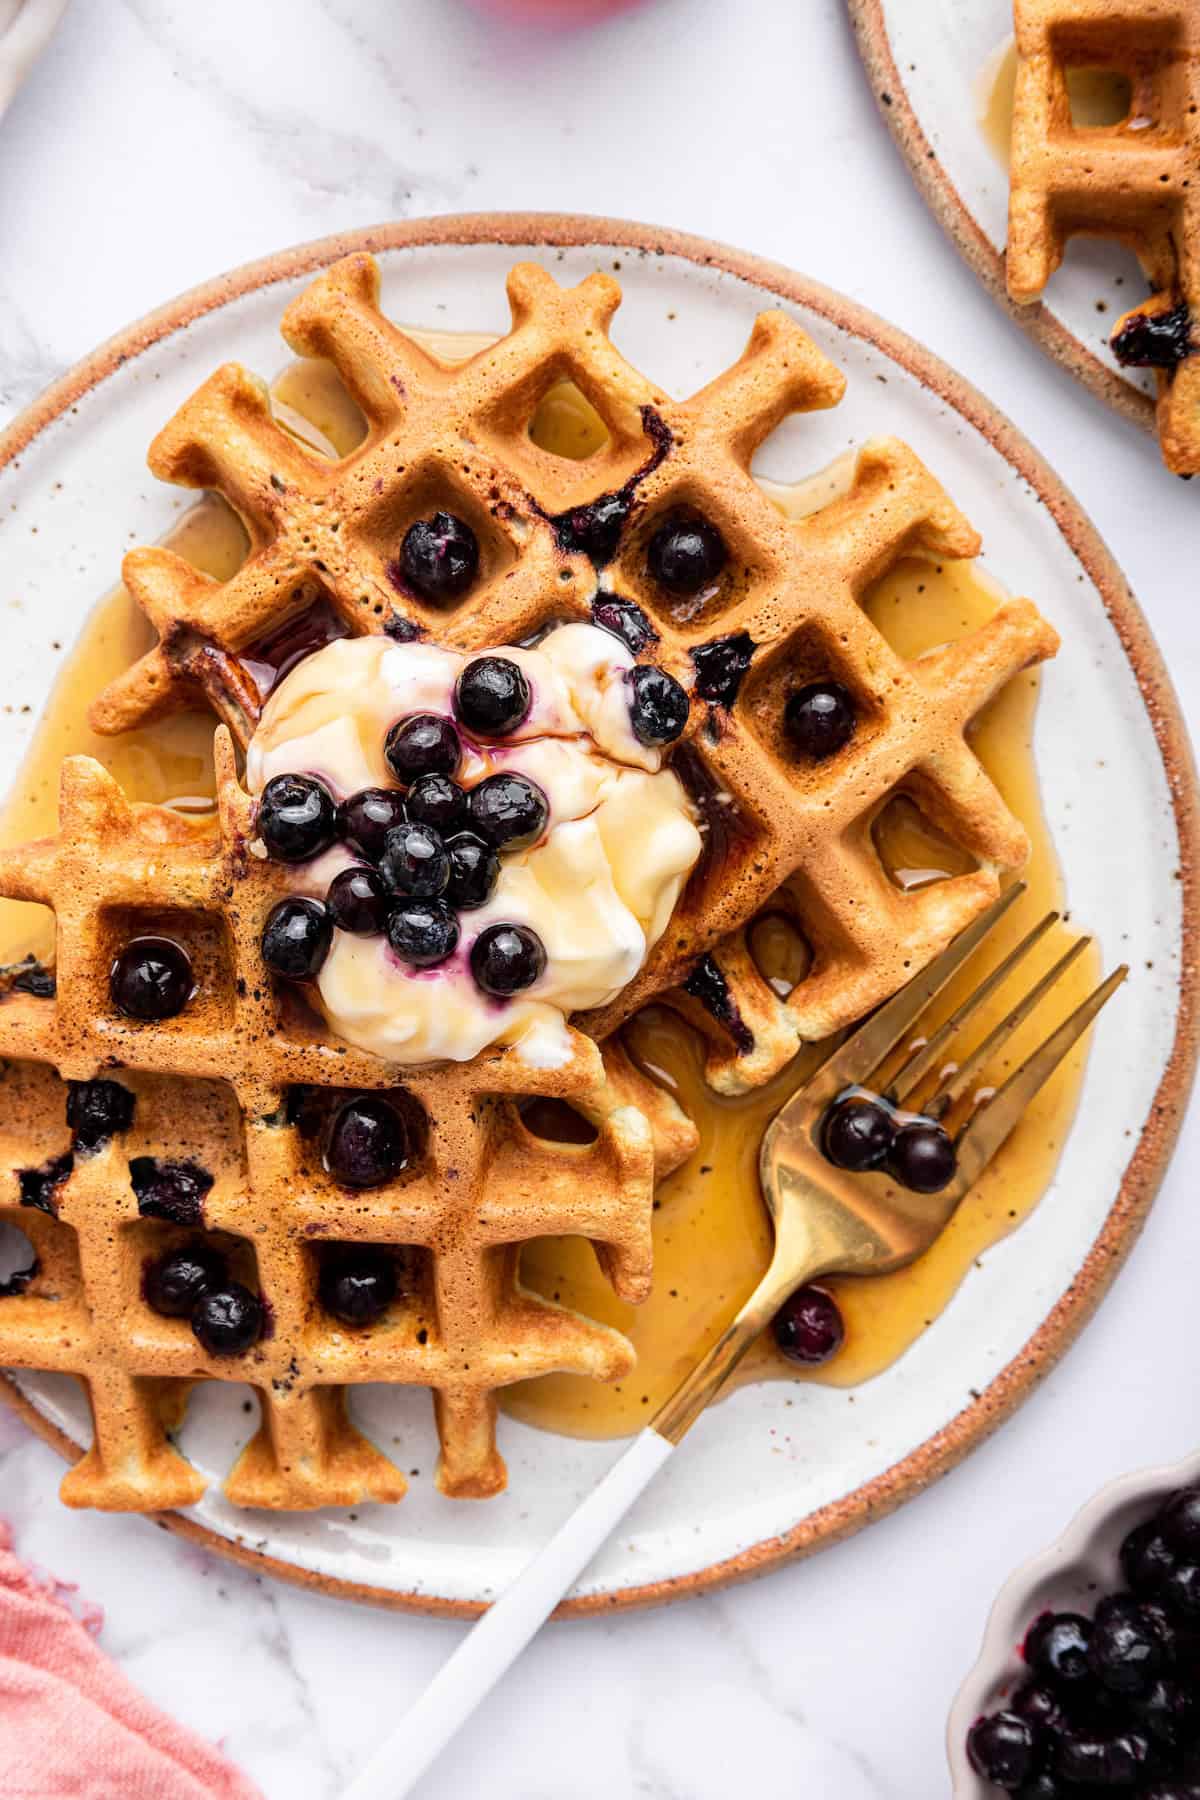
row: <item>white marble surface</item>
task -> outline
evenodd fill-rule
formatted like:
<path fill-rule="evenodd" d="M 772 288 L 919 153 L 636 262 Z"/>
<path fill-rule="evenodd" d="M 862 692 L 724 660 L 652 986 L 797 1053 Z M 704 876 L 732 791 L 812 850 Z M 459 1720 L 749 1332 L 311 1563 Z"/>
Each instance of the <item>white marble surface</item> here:
<path fill-rule="evenodd" d="M 557 34 L 500 27 L 457 0 L 209 0 L 73 0 L 56 40 L 0 128 L 0 418 L 107 333 L 190 283 L 277 246 L 388 216 L 485 208 L 562 208 L 641 217 L 725 238 L 821 277 L 926 338 L 1018 419 L 1098 520 L 1150 615 L 1193 720 L 1200 711 L 1200 641 L 1194 597 L 1200 495 L 1161 473 L 1153 446 L 1075 387 L 990 306 L 917 201 L 865 88 L 839 0 L 652 0 L 604 24 Z M 1096 1323 L 1018 1418 L 937 1489 L 851 1543 L 750 1586 L 663 1612 L 552 1628 L 420 1790 L 425 1800 L 489 1791 L 494 1800 L 714 1800 L 771 1787 L 836 1800 L 926 1800 L 947 1790 L 941 1738 L 948 1701 L 974 1655 L 989 1602 L 1010 1566 L 1049 1539 L 1101 1480 L 1139 1463 L 1178 1457 L 1196 1445 L 1194 1314 L 1200 1219 L 1188 1173 L 1200 1136 L 1194 1117 L 1144 1238 Z M 19 1548 L 106 1607 L 105 1647 L 151 1695 L 227 1748 L 276 1800 L 330 1800 L 458 1638 L 456 1625 L 376 1614 L 255 1580 L 135 1520 L 67 1514 L 54 1496 L 61 1467 L 50 1451 L 0 1414 L 0 1507 L 16 1527 Z"/>

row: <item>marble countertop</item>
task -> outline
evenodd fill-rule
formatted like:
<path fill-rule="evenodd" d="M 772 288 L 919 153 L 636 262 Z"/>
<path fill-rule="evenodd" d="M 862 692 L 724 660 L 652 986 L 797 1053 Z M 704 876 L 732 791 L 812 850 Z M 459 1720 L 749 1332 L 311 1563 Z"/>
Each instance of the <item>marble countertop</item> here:
<path fill-rule="evenodd" d="M 1153 444 L 1074 385 L 992 306 L 918 201 L 867 92 L 840 0 L 652 0 L 589 28 L 554 32 L 503 26 L 458 0 L 208 0 L 73 0 L 51 47 L 1 126 L 0 421 L 106 334 L 192 283 L 276 247 L 389 217 L 493 207 L 593 211 L 676 225 L 745 246 L 825 280 L 924 338 L 1003 406 L 1049 456 L 1101 527 L 1149 615 L 1193 723 L 1200 714 L 1200 633 L 1196 626 L 1197 493 L 1162 473 Z M 948 1787 L 941 1738 L 950 1698 L 975 1655 L 990 1599 L 1011 1567 L 1056 1534 L 1079 1504 L 1108 1476 L 1194 1449 L 1199 1434 L 1192 1371 L 1200 1218 L 1188 1172 L 1200 1144 L 1195 1110 L 1146 1232 L 1097 1321 L 1015 1420 L 936 1489 L 853 1541 L 754 1584 L 660 1612 L 551 1627 L 419 1790 L 429 1800 L 488 1790 L 493 1800 L 726 1800 L 734 1791 L 783 1790 L 834 1800 L 928 1800 Z M 55 1497 L 62 1464 L 0 1412 L 0 1504 L 22 1551 L 105 1607 L 105 1648 L 152 1697 L 226 1748 L 275 1800 L 330 1800 L 458 1640 L 458 1625 L 374 1613 L 254 1578 L 135 1519 L 67 1513 Z"/>

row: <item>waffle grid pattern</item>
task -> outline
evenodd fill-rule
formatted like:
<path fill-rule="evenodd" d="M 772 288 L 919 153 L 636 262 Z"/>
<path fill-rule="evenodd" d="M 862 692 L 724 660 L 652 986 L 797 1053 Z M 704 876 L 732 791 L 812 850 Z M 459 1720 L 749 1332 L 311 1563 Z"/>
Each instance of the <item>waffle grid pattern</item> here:
<path fill-rule="evenodd" d="M 1027 303 L 1037 300 L 1060 262 L 1069 236 L 1081 232 L 1114 237 L 1137 251 L 1153 290 L 1151 300 L 1134 310 L 1141 314 L 1169 312 L 1182 302 L 1194 322 L 1200 309 L 1200 12 L 1191 0 L 1014 0 L 1018 63 L 1013 122 L 1007 275 L 1012 298 Z M 1200 473 L 1200 335 L 1192 324 L 1191 351 L 1175 369 L 1157 373 L 1159 435 L 1167 465 L 1178 474 Z M 1086 127 L 1073 124 L 1066 74 L 1071 67 L 1107 68 L 1127 76 L 1134 96 L 1128 117 L 1114 126 Z M 1128 320 L 1128 313 L 1114 328 L 1114 339 Z"/>
<path fill-rule="evenodd" d="M 441 1447 L 438 1485 L 453 1496 L 489 1496 L 506 1481 L 494 1434 L 497 1388 L 554 1369 L 611 1379 L 632 1367 L 632 1349 L 621 1335 L 525 1292 L 517 1279 L 521 1243 L 557 1233 L 589 1236 L 617 1294 L 636 1301 L 649 1290 L 653 1182 L 690 1152 L 695 1135 L 672 1101 L 640 1076 L 616 1046 L 604 1052 L 576 1032 L 568 1066 L 539 1074 L 510 1052 L 491 1052 L 466 1065 L 405 1074 L 405 1104 L 423 1109 L 426 1139 L 415 1166 L 381 1189 L 338 1188 L 287 1113 L 294 1088 L 396 1090 L 397 1070 L 376 1058 L 322 1041 L 318 1028 L 272 994 L 257 953 L 262 922 L 287 875 L 249 852 L 252 802 L 237 783 L 232 741 L 218 732 L 220 840 L 215 846 L 160 809 L 131 807 L 97 763 L 79 756 L 64 764 L 59 838 L 0 854 L 0 892 L 53 907 L 57 922 L 57 998 L 10 992 L 0 1005 L 0 1052 L 8 1061 L 0 1216 L 30 1236 L 40 1265 L 34 1281 L 0 1305 L 0 1365 L 69 1372 L 86 1384 L 95 1423 L 94 1445 L 63 1481 L 67 1502 L 119 1510 L 194 1504 L 206 1481 L 170 1441 L 195 1381 L 250 1382 L 261 1400 L 261 1423 L 225 1486 L 240 1506 L 298 1508 L 400 1499 L 407 1483 L 397 1467 L 349 1423 L 345 1390 L 368 1381 L 432 1388 Z M 265 1298 L 271 1328 L 245 1356 L 209 1358 L 184 1321 L 157 1316 L 138 1295 L 146 1259 L 197 1234 L 140 1217 L 127 1166 L 137 1153 L 178 1157 L 182 1144 L 216 1175 L 204 1202 L 204 1226 L 231 1250 L 231 1266 Z M 165 927 L 192 952 L 199 990 L 182 1015 L 159 1024 L 137 1024 L 116 1013 L 107 990 L 111 955 L 124 933 Z M 41 1211 L 20 1204 L 20 1167 L 66 1152 L 65 1083 L 114 1071 L 138 1096 L 133 1128 L 92 1154 L 80 1153 Z M 316 1293 L 320 1246 L 356 1242 L 404 1246 L 409 1276 L 394 1307 L 374 1328 L 348 1331 L 322 1311 Z M 518 1106 L 529 1095 L 566 1100 L 597 1132 L 591 1145 L 546 1142 L 524 1126 Z"/>
<path fill-rule="evenodd" d="M 754 646 L 750 668 L 731 707 L 694 704 L 682 756 L 704 809 L 710 848 L 638 978 L 608 1007 L 577 1022 L 603 1038 L 647 1000 L 668 994 L 708 1032 L 713 1082 L 733 1091 L 769 1078 L 805 1040 L 826 1036 L 876 1005 L 996 895 L 1000 873 L 1023 863 L 1027 840 L 964 739 L 971 718 L 1013 673 L 1053 652 L 1057 640 L 1029 601 L 1011 600 L 977 633 L 911 665 L 896 655 L 859 605 L 868 586 L 901 556 L 972 557 L 980 540 L 913 452 L 895 439 L 874 440 L 861 451 L 850 490 L 804 520 L 786 520 L 749 473 L 755 450 L 788 413 L 836 405 L 845 380 L 796 323 L 781 310 L 760 315 L 742 358 L 687 402 L 673 402 L 619 356 L 607 334 L 621 292 L 612 277 L 596 273 L 568 291 L 532 264 L 510 273 L 511 333 L 458 366 L 438 362 L 380 313 L 375 263 L 363 254 L 337 263 L 287 308 L 282 332 L 296 353 L 330 359 L 367 421 L 363 443 L 336 463 L 316 454 L 272 418 L 267 390 L 236 364 L 222 368 L 182 407 L 151 448 L 151 468 L 164 479 L 220 490 L 246 523 L 252 552 L 233 579 L 218 584 L 166 548 L 139 548 L 125 560 L 126 582 L 160 634 L 160 644 L 99 699 L 94 723 L 113 732 L 206 695 L 244 743 L 259 713 L 253 653 L 297 607 L 321 595 L 351 632 L 427 633 L 469 649 L 522 640 L 556 620 L 590 617 L 598 578 L 554 522 L 603 495 L 623 491 L 634 501 L 618 550 L 599 587 L 637 601 L 658 634 L 645 652 L 694 689 L 693 650 L 745 632 Z M 465 516 L 482 543 L 481 580 L 460 606 L 439 611 L 397 590 L 388 569 L 408 523 L 437 506 Z M 902 787 L 978 861 L 975 872 L 908 894 L 892 885 L 871 842 L 870 819 Z M 679 508 L 699 510 L 719 526 L 731 554 L 714 592 L 680 606 L 649 579 L 644 548 L 658 522 Z M 862 716 L 853 744 L 827 764 L 803 768 L 784 742 L 780 723 L 788 689 L 830 672 L 852 689 Z M 579 463 L 546 453 L 527 435 L 539 398 L 564 378 L 574 382 L 607 424 L 608 444 Z M 811 969 L 789 995 L 778 996 L 757 969 L 743 928 L 777 893 L 814 950 Z M 723 1020 L 680 988 L 700 958 L 713 953 L 730 1003 Z"/>

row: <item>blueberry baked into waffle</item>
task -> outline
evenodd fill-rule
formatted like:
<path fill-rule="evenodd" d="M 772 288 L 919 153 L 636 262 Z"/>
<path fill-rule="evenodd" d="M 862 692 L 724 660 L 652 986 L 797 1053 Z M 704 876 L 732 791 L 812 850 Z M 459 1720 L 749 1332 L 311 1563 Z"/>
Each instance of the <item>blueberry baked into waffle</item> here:
<path fill-rule="evenodd" d="M 1013 0 L 1018 61 L 1012 128 L 1007 277 L 1009 293 L 1017 302 L 1034 303 L 1062 259 L 1068 238 L 1077 232 L 1111 237 L 1136 251 L 1152 290 L 1150 298 L 1118 319 L 1109 340 L 1120 363 L 1155 371 L 1159 438 L 1166 467 L 1183 476 L 1200 473 L 1200 113 L 1200 8 L 1194 0 Z M 1110 126 L 1081 126 L 1073 122 L 1067 75 L 1074 67 L 1120 71 L 1130 82 L 1131 102 L 1126 118 Z"/>
<path fill-rule="evenodd" d="M 62 1487 L 70 1503 L 145 1510 L 195 1502 L 205 1483 L 172 1440 L 196 1381 L 249 1381 L 261 1397 L 261 1423 L 225 1487 L 239 1505 L 293 1508 L 400 1498 L 404 1477 L 348 1420 L 346 1391 L 366 1381 L 427 1386 L 434 1395 L 445 1493 L 481 1497 L 505 1485 L 494 1434 L 497 1388 L 554 1369 L 612 1378 L 632 1366 L 628 1340 L 521 1287 L 520 1246 L 539 1236 L 585 1236 L 622 1299 L 649 1291 L 653 1184 L 688 1156 L 696 1133 L 674 1101 L 633 1066 L 613 1033 L 647 998 L 665 999 L 705 1029 L 711 1081 L 732 1091 L 768 1078 L 797 1050 L 868 1011 L 990 902 L 1027 843 L 965 738 L 970 721 L 1012 674 L 1054 652 L 1057 639 L 1029 601 L 1008 601 L 974 634 L 906 663 L 862 613 L 858 597 L 898 556 L 971 557 L 978 538 L 911 450 L 889 439 L 862 449 L 849 490 L 804 519 L 785 519 L 749 474 L 755 448 L 788 412 L 836 404 L 843 379 L 789 316 L 763 314 L 739 363 L 686 403 L 671 400 L 623 361 L 606 336 L 620 290 L 600 274 L 567 291 L 532 265 L 511 273 L 512 332 L 459 365 L 431 356 L 380 313 L 375 263 L 357 254 L 324 273 L 286 312 L 284 334 L 300 354 L 330 359 L 367 421 L 360 446 L 327 458 L 275 419 L 266 389 L 238 366 L 224 367 L 178 412 L 151 449 L 156 474 L 224 494 L 249 533 L 243 567 L 219 583 L 163 547 L 130 553 L 125 577 L 160 641 L 95 703 L 94 724 L 114 733 L 205 699 L 218 715 L 216 832 L 199 833 L 169 809 L 132 804 L 92 759 L 65 762 L 58 837 L 0 854 L 0 893 L 54 909 L 55 966 L 11 972 L 0 1010 L 6 1098 L 0 1213 L 27 1232 L 37 1260 L 0 1307 L 0 1365 L 67 1371 L 88 1387 L 96 1440 Z M 870 837 L 873 814 L 901 788 L 974 856 L 974 871 L 907 894 L 889 882 Z M 539 449 L 527 429 L 540 398 L 569 378 L 608 428 L 604 448 L 577 462 Z M 815 952 L 811 971 L 782 998 L 758 974 L 744 932 L 765 905 L 792 913 Z M 556 1142 L 537 1129 L 538 1109 L 566 1104 L 592 1141 Z"/>

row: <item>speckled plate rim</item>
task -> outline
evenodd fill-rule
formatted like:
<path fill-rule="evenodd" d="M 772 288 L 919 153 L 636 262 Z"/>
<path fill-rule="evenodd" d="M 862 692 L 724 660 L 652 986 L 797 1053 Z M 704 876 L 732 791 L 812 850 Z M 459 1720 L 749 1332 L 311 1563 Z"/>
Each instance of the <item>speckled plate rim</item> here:
<path fill-rule="evenodd" d="M 1197 954 L 1197 850 L 1200 845 L 1200 798 L 1188 734 L 1164 663 L 1137 602 L 1092 522 L 1042 457 L 995 406 L 924 347 L 855 302 L 774 262 L 690 234 L 603 217 L 546 213 L 496 213 L 411 220 L 353 230 L 270 255 L 188 291 L 124 330 L 79 362 L 0 433 L 0 472 L 52 421 L 148 347 L 248 292 L 298 277 L 352 252 L 463 245 L 613 246 L 647 254 L 671 255 L 730 274 L 821 315 L 842 332 L 864 339 L 911 374 L 1002 455 L 1046 509 L 1100 596 L 1141 693 L 1167 776 L 1180 852 L 1182 899 L 1181 985 L 1172 1050 L 1111 1208 L 1071 1285 L 1030 1338 L 987 1388 L 914 1451 L 850 1493 L 740 1553 L 677 1577 L 571 1598 L 558 1616 L 580 1616 L 662 1604 L 743 1580 L 843 1539 L 923 1491 L 990 1435 L 1031 1394 L 1088 1322 L 1139 1235 L 1177 1136 L 1197 1060 L 1200 966 Z M 238 1544 L 180 1514 L 149 1514 L 154 1523 L 253 1570 L 340 1597 L 400 1610 L 469 1619 L 485 1609 L 482 1603 L 378 1588 L 307 1570 Z M 41 1416 L 7 1376 L 0 1375 L 0 1396 L 67 1460 L 78 1460 L 79 1445 Z"/>
<path fill-rule="evenodd" d="M 963 257 L 997 303 L 1051 357 L 1110 406 L 1152 434 L 1156 429 L 1155 401 L 1101 361 L 1043 302 L 1020 306 L 1008 297 L 1004 255 L 992 244 L 961 195 L 923 129 L 910 100 L 903 75 L 892 54 L 884 0 L 846 0 L 860 55 L 878 106 L 924 200 Z"/>

